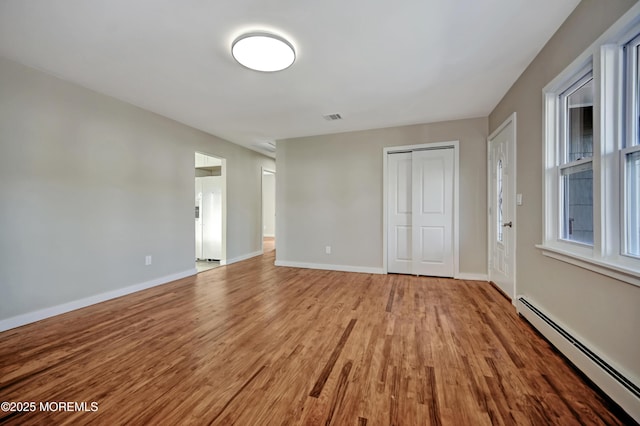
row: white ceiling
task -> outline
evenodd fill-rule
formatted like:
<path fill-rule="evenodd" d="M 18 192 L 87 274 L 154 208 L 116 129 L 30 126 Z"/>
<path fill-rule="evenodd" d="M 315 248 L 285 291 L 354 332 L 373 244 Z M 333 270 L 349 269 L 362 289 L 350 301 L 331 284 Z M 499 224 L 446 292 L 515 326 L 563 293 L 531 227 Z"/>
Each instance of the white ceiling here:
<path fill-rule="evenodd" d="M 580 0 L 332 0 L 314 1 L 292 0 L 62 0 L 1 0 L 0 5 L 0 54 L 102 93 L 107 94 L 255 150 L 257 144 L 278 139 L 481 116 L 487 115 Z M 285 37 L 296 47 L 297 60 L 291 68 L 277 73 L 260 73 L 243 68 L 232 59 L 229 49 L 234 38 L 249 30 L 271 31 Z M 322 114 L 341 113 L 343 121 L 325 121 Z"/>

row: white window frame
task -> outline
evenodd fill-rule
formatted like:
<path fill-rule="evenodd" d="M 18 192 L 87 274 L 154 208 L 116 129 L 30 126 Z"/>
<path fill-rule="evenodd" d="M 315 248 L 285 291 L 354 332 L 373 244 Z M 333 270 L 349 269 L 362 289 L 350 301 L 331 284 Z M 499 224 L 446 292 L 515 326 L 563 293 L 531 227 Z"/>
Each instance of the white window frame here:
<path fill-rule="evenodd" d="M 640 258 L 626 255 L 625 155 L 635 150 L 640 150 L 640 146 L 625 147 L 624 136 L 635 130 L 635 123 L 626 128 L 632 100 L 627 97 L 624 76 L 630 69 L 625 67 L 624 47 L 636 38 L 640 39 L 640 7 L 636 7 L 633 12 L 625 15 L 543 89 L 543 228 L 542 243 L 536 246 L 542 250 L 542 254 L 640 287 Z M 586 76 L 590 69 L 593 74 L 594 93 L 593 118 L 593 158 L 564 164 L 561 132 L 565 129 L 560 120 L 560 95 Z M 593 176 L 593 246 L 562 239 L 561 168 L 581 162 L 592 162 Z"/>
<path fill-rule="evenodd" d="M 558 167 L 557 177 L 558 191 L 558 239 L 571 244 L 575 244 L 589 248 L 594 245 L 566 239 L 562 237 L 565 233 L 564 224 L 565 194 L 563 182 L 564 170 L 569 170 L 588 163 L 593 171 L 593 157 L 581 158 L 573 161 L 569 160 L 567 151 L 569 142 L 568 139 L 569 133 L 567 125 L 569 121 L 567 104 L 569 95 L 576 91 L 593 79 L 593 73 L 592 64 L 590 63 L 568 79 L 560 87 L 560 93 L 555 94 L 558 132 L 557 144 L 559 153 L 556 167 Z M 566 93 L 575 88 L 575 90 L 568 94 Z M 594 225 L 594 235 L 595 233 L 595 223 Z"/>
<path fill-rule="evenodd" d="M 564 143 L 565 121 L 563 94 L 572 87 L 594 74 L 591 56 L 561 75 L 545 88 L 543 101 L 545 125 L 544 163 L 544 185 L 545 199 L 543 215 L 545 223 L 543 241 L 545 246 L 575 254 L 582 257 L 593 257 L 596 237 L 596 225 L 595 214 L 596 208 L 594 196 L 594 246 L 574 242 L 561 238 L 563 227 L 563 205 L 561 172 L 563 168 L 571 167 L 583 162 L 591 162 L 593 170 L 595 167 L 595 158 L 565 163 Z M 597 145 L 596 122 L 596 94 L 594 94 L 594 151 Z M 595 185 L 595 170 L 594 171 L 594 187 Z"/>
<path fill-rule="evenodd" d="M 640 107 L 640 100 L 637 76 L 639 71 L 638 66 L 638 49 L 640 49 L 640 31 L 637 36 L 626 44 L 632 47 L 632 50 L 624 52 L 624 56 L 626 77 L 623 83 L 626 97 L 625 102 L 625 118 L 626 124 L 624 138 L 621 144 L 620 154 L 619 158 L 622 177 L 621 188 L 621 197 L 622 201 L 621 212 L 622 223 L 621 226 L 621 254 L 632 259 L 640 259 L 640 256 L 633 255 L 628 252 L 628 241 L 627 214 L 628 200 L 626 196 L 627 178 L 626 157 L 630 154 L 640 151 L 639 129 L 638 119 Z"/>

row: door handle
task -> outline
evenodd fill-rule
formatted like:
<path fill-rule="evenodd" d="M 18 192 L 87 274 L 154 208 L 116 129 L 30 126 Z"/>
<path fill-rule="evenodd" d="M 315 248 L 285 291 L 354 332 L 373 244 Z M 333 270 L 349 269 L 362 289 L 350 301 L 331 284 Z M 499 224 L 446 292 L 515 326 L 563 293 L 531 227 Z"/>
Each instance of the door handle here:
<path fill-rule="evenodd" d="M 509 227 L 512 228 L 512 221 L 511 221 L 507 223 L 505 223 L 501 226 L 505 227 Z"/>

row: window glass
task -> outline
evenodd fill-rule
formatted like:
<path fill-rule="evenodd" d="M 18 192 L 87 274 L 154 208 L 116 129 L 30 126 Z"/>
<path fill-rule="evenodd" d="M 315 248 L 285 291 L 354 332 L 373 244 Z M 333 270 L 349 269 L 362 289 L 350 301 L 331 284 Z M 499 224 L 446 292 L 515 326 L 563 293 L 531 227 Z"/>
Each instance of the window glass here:
<path fill-rule="evenodd" d="M 592 74 L 591 72 L 578 79 L 560 97 L 563 128 L 562 135 L 562 147 L 563 155 L 560 162 L 561 188 L 561 198 L 560 219 L 562 223 L 559 238 L 566 240 L 591 245 L 593 244 L 593 180 L 592 161 L 586 161 L 593 157 L 593 115 L 594 87 Z"/>
<path fill-rule="evenodd" d="M 565 162 L 571 162 L 593 156 L 593 79 L 589 80 L 566 97 L 566 121 Z"/>
<path fill-rule="evenodd" d="M 626 228 L 627 254 L 640 257 L 640 210 L 639 206 L 640 202 L 640 151 L 636 151 L 626 155 L 626 220 L 627 224 Z"/>
<path fill-rule="evenodd" d="M 580 165 L 566 168 L 562 170 L 562 177 L 563 197 L 564 205 L 562 218 L 563 222 L 563 233 L 562 237 L 566 240 L 593 245 L 593 173 L 591 162 Z"/>

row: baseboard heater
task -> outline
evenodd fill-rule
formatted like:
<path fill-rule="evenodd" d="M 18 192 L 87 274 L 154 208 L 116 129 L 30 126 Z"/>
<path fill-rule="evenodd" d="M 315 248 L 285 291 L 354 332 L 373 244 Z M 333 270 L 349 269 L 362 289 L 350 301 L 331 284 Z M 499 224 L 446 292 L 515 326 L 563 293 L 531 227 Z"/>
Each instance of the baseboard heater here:
<path fill-rule="evenodd" d="M 524 317 L 581 371 L 638 422 L 640 422 L 640 387 L 591 350 L 584 344 L 525 298 L 521 296 L 517 300 L 518 313 Z"/>

